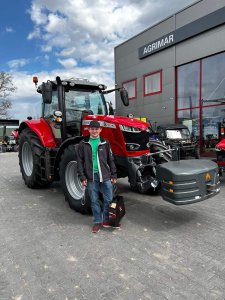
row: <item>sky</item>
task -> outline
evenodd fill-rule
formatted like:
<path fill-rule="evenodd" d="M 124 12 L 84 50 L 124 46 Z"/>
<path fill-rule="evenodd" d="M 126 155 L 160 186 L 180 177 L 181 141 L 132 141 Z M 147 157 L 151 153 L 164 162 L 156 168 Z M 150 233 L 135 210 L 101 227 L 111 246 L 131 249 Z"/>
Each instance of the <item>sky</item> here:
<path fill-rule="evenodd" d="M 18 89 L 9 98 L 12 102 L 11 117 L 22 121 L 28 116 L 37 117 L 41 115 L 41 96 L 37 92 L 32 80 L 32 76 L 38 76 L 40 83 L 47 80 L 54 80 L 57 75 L 63 78 L 86 78 L 92 81 L 105 84 L 109 88 L 113 88 L 115 84 L 114 67 L 114 47 L 176 12 L 196 1 L 191 0 L 65 0 L 0 0 L 1 5 L 0 16 L 0 70 L 12 74 L 14 86 Z M 111 93 L 108 99 L 115 103 L 114 97 Z"/>

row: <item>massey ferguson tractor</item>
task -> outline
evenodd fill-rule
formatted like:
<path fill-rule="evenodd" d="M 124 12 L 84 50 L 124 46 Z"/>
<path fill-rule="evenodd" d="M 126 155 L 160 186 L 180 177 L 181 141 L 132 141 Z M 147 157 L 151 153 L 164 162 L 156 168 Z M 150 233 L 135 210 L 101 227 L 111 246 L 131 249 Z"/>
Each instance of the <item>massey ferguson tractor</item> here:
<path fill-rule="evenodd" d="M 40 188 L 49 186 L 52 182 L 60 180 L 66 200 L 73 209 L 82 213 L 89 212 L 90 208 L 89 198 L 77 175 L 77 146 L 82 139 L 89 134 L 88 129 L 89 123 L 94 119 L 100 121 L 102 128 L 101 135 L 110 142 L 116 165 L 118 178 L 127 177 L 132 189 L 142 193 L 159 188 L 162 192 L 162 196 L 165 200 L 175 204 L 187 204 L 200 201 L 213 196 L 219 192 L 218 168 L 215 163 L 201 160 L 201 164 L 194 161 L 182 166 L 182 162 L 172 161 L 158 165 L 154 159 L 155 155 L 162 155 L 169 150 L 159 151 L 155 153 L 150 153 L 149 138 L 151 130 L 149 124 L 135 119 L 121 116 L 108 115 L 108 109 L 104 95 L 113 91 L 118 91 L 125 106 L 129 104 L 127 91 L 122 88 L 107 90 L 104 85 L 91 82 L 87 80 L 75 79 L 62 80 L 57 76 L 55 81 L 44 82 L 37 88 L 37 92 L 41 94 L 43 99 L 42 116 L 39 120 L 34 120 L 30 117 L 19 125 L 19 162 L 22 175 L 26 185 L 30 188 Z M 37 87 L 38 80 L 35 76 L 34 81 Z"/>

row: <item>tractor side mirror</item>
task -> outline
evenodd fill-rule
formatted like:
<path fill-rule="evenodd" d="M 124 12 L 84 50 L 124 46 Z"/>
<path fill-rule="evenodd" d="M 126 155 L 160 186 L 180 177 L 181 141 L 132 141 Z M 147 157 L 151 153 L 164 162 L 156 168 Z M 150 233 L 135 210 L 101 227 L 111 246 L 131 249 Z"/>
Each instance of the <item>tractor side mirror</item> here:
<path fill-rule="evenodd" d="M 129 100 L 128 93 L 126 89 L 122 88 L 120 91 L 120 96 L 122 101 L 124 105 L 125 106 L 129 106 Z"/>
<path fill-rule="evenodd" d="M 51 104 L 52 102 L 52 85 L 49 81 L 45 83 L 44 81 L 42 84 L 42 94 L 43 102 L 47 104 Z"/>

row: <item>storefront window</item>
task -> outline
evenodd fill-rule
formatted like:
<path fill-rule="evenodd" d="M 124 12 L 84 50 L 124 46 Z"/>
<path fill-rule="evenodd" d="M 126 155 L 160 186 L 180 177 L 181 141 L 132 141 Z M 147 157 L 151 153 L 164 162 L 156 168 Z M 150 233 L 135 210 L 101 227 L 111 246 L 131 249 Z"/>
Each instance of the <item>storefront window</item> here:
<path fill-rule="evenodd" d="M 192 137 L 193 138 L 199 139 L 200 133 L 199 113 L 199 109 L 194 109 L 190 110 L 189 109 L 185 110 L 180 110 L 178 113 L 178 123 L 185 125 L 188 127 Z"/>
<path fill-rule="evenodd" d="M 136 89 L 137 91 L 136 84 L 136 79 L 131 79 L 133 80 L 130 80 L 126 82 L 125 81 L 122 85 L 128 92 L 129 101 L 130 100 L 136 99 Z"/>
<path fill-rule="evenodd" d="M 154 94 L 161 93 L 162 91 L 162 71 L 158 71 L 153 73 L 145 75 L 144 76 L 144 96 L 149 96 Z"/>
<path fill-rule="evenodd" d="M 177 110 L 176 114 L 178 122 L 188 126 L 193 136 L 199 138 L 199 144 L 203 153 L 215 153 L 215 146 L 219 141 L 219 129 L 220 123 L 224 121 L 225 117 L 225 105 L 221 101 L 225 101 L 225 53 L 221 53 L 183 66 L 177 67 Z M 192 107 L 199 107 L 199 109 L 186 109 Z"/>
<path fill-rule="evenodd" d="M 178 99 L 177 106 L 178 104 L 178 109 L 184 108 L 188 108 L 199 107 L 200 75 L 200 73 L 199 62 L 192 62 L 194 63 L 187 64 L 178 68 L 177 71 L 177 95 Z"/>
<path fill-rule="evenodd" d="M 217 100 L 224 99 L 225 101 L 225 53 L 221 53 L 221 54 L 216 55 L 206 58 L 202 60 L 202 93 L 203 105 L 216 104 L 218 104 L 218 102 L 214 102 L 211 100 Z"/>

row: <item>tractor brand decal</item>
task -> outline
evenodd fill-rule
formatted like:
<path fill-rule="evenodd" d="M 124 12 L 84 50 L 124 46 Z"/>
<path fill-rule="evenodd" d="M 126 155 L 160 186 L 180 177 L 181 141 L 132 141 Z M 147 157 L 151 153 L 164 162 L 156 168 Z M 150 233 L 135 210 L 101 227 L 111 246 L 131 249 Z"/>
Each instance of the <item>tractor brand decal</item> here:
<path fill-rule="evenodd" d="M 104 122 L 106 121 L 101 121 L 97 120 L 100 124 L 101 127 L 112 128 L 112 129 L 116 129 L 116 125 L 112 123 Z M 93 120 L 83 120 L 82 123 L 83 126 L 89 126 L 91 121 Z M 87 129 L 89 128 L 84 128 Z"/>
<path fill-rule="evenodd" d="M 111 128 L 116 129 L 116 125 L 111 123 L 104 122 L 104 126 L 103 127 Z"/>

